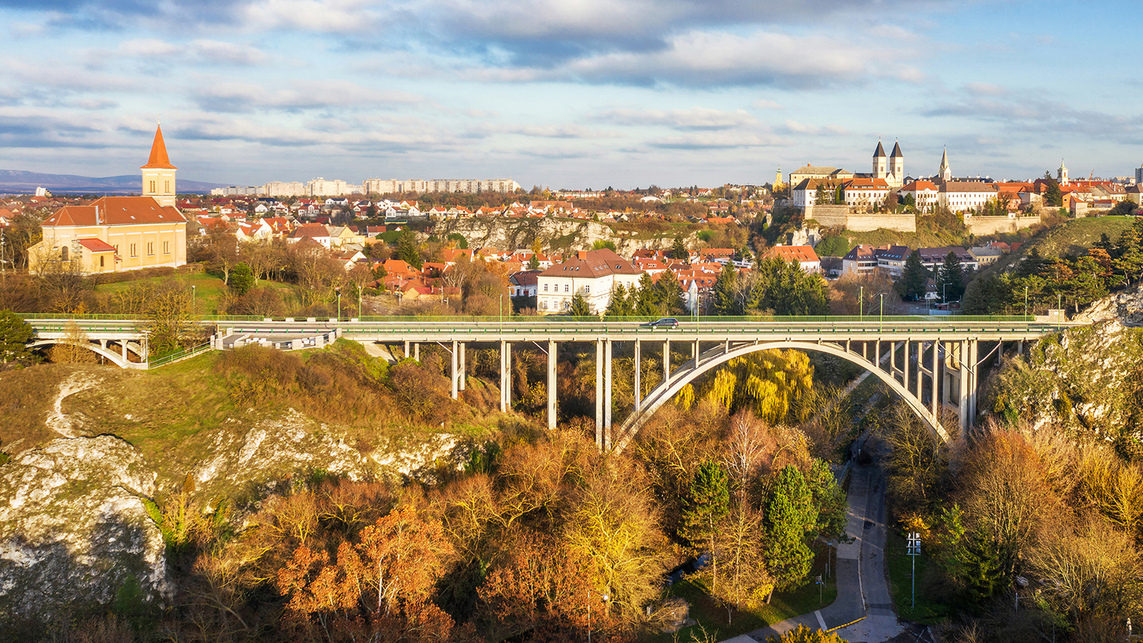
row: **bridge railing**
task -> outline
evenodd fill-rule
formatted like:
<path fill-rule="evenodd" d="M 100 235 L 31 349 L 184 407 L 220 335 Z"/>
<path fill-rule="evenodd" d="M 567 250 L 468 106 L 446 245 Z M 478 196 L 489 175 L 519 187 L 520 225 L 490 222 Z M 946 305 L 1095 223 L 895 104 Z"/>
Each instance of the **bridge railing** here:
<path fill-rule="evenodd" d="M 803 323 L 875 323 L 882 321 L 889 323 L 921 323 L 946 324 L 956 322 L 999 322 L 1018 323 L 1035 321 L 1034 316 L 971 315 L 928 316 L 924 315 L 881 315 L 872 314 L 863 316 L 849 315 L 791 316 L 763 315 L 735 316 L 699 316 L 683 315 L 675 317 L 681 323 L 767 323 L 772 322 Z M 476 323 L 552 324 L 583 323 L 644 323 L 663 318 L 659 315 L 651 316 L 602 317 L 597 316 L 577 317 L 559 315 L 543 316 L 423 316 L 365 316 L 358 318 L 343 318 L 332 323 L 351 323 L 351 319 L 357 319 L 358 323 L 413 322 Z M 30 321 L 46 320 L 55 321 L 146 321 L 147 317 L 124 315 L 100 314 L 64 315 L 56 313 L 17 313 L 20 318 Z M 300 318 L 216 315 L 212 316 L 194 316 L 194 322 L 284 322 L 288 319 L 296 323 L 306 323 L 311 318 Z M 329 317 L 317 317 L 311 323 L 331 323 Z"/>

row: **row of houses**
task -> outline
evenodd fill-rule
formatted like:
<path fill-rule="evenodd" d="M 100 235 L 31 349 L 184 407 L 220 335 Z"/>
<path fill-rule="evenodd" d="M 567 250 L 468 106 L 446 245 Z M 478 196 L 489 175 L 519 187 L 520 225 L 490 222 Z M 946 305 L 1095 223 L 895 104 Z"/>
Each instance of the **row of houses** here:
<path fill-rule="evenodd" d="M 876 246 L 868 245 L 857 245 L 842 257 L 840 274 L 861 276 L 880 274 L 894 281 L 900 278 L 904 270 L 906 262 L 915 249 L 899 245 Z M 935 271 L 945 260 L 950 252 L 956 255 L 964 271 L 975 272 L 996 262 L 1005 254 L 1020 247 L 1020 243 L 993 242 L 986 245 L 966 249 L 954 246 L 917 249 L 923 265 L 931 271 Z"/>

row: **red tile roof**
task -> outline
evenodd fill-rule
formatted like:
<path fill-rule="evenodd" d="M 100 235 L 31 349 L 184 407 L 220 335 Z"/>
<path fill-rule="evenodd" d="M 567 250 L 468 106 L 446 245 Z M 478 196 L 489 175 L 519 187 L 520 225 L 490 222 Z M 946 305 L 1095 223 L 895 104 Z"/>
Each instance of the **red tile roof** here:
<path fill-rule="evenodd" d="M 77 239 L 78 243 L 94 253 L 115 252 L 115 247 L 98 238 L 84 238 L 82 239 Z"/>
<path fill-rule="evenodd" d="M 72 226 L 125 225 L 164 223 L 185 223 L 187 219 L 173 206 L 161 206 L 151 197 L 103 197 L 85 206 L 64 206 L 43 222 L 43 226 Z"/>

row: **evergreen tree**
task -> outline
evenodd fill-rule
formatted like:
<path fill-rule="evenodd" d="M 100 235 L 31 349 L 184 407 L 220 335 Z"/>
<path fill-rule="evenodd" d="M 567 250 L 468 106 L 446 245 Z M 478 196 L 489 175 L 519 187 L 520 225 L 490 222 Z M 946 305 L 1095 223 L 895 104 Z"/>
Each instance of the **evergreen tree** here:
<path fill-rule="evenodd" d="M 540 267 L 540 262 L 537 254 L 533 253 L 529 258 L 528 267 L 529 270 L 538 270 Z"/>
<path fill-rule="evenodd" d="M 926 292 L 926 285 L 931 273 L 923 264 L 919 250 L 914 250 L 907 258 L 901 276 L 896 285 L 898 292 L 903 298 L 913 300 L 922 299 Z"/>
<path fill-rule="evenodd" d="M 736 285 L 738 274 L 732 263 L 728 261 L 717 278 L 713 288 L 713 295 L 712 306 L 714 315 L 740 315 L 743 311 L 739 308 L 736 296 Z"/>
<path fill-rule="evenodd" d="M 681 236 L 676 236 L 674 240 L 671 248 L 667 255 L 669 258 L 683 260 L 688 259 L 690 255 L 683 242 Z"/>
<path fill-rule="evenodd" d="M 572 299 L 568 311 L 568 315 L 575 317 L 584 317 L 593 316 L 593 313 L 589 304 L 580 292 L 576 292 Z"/>
<path fill-rule="evenodd" d="M 937 271 L 937 291 L 942 297 L 942 301 L 946 303 L 950 301 L 959 301 L 963 296 L 965 287 L 963 270 L 958 256 L 955 251 L 950 251 Z"/>
<path fill-rule="evenodd" d="M 612 292 L 611 299 L 605 312 L 605 316 L 610 318 L 630 316 L 634 314 L 634 291 L 629 295 L 626 287 L 621 283 L 616 285 Z"/>
<path fill-rule="evenodd" d="M 792 465 L 787 465 L 778 474 L 767 502 L 763 524 L 766 534 L 764 553 L 769 568 L 779 589 L 795 588 L 801 585 L 812 566 L 813 554 L 806 544 L 806 533 L 817 523 L 811 493 L 801 472 Z"/>
<path fill-rule="evenodd" d="M 771 312 L 778 315 L 823 315 L 828 313 L 828 298 L 826 285 L 820 276 L 815 274 L 806 274 L 797 262 L 788 262 L 776 257 L 771 257 L 759 261 L 755 266 L 755 279 L 750 298 L 751 303 L 749 307 L 754 310 Z"/>
<path fill-rule="evenodd" d="M 659 309 L 658 290 L 654 282 L 649 274 L 644 273 L 640 279 L 636 296 L 635 315 L 648 317 L 659 315 Z"/>
<path fill-rule="evenodd" d="M 29 359 L 31 355 L 27 345 L 32 339 L 34 332 L 30 325 L 12 311 L 0 311 L 0 364 Z"/>
<path fill-rule="evenodd" d="M 729 511 L 729 480 L 726 470 L 717 462 L 705 462 L 696 469 L 689 487 L 689 492 L 684 505 L 679 535 L 698 551 L 705 547 L 709 551 L 713 546 L 712 542 L 719 530 L 719 524 Z"/>
<path fill-rule="evenodd" d="M 414 234 L 410 230 L 405 229 L 398 238 L 398 244 L 396 258 L 406 262 L 411 266 L 419 270 L 423 265 L 423 261 L 420 256 Z"/>
<path fill-rule="evenodd" d="M 254 283 L 254 277 L 250 266 L 244 262 L 238 264 L 232 269 L 228 283 L 230 289 L 239 296 L 243 295 L 253 287 Z"/>
<path fill-rule="evenodd" d="M 655 286 L 657 292 L 656 297 L 659 308 L 659 314 L 671 316 L 686 314 L 684 292 L 674 272 L 669 269 L 660 274 Z"/>

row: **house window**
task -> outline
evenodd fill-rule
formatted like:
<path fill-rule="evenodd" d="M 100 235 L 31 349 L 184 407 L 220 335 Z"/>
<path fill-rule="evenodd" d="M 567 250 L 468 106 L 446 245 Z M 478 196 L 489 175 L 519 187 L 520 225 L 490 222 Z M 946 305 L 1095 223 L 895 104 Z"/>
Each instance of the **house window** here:
<path fill-rule="evenodd" d="M 148 242 L 147 245 L 147 252 L 148 256 L 152 256 L 155 254 L 154 251 L 154 243 L 152 242 Z"/>
<path fill-rule="evenodd" d="M 149 182 L 149 191 L 152 193 L 156 192 L 156 181 L 152 180 L 150 181 Z"/>
<path fill-rule="evenodd" d="M 130 256 L 132 257 L 136 257 L 138 256 L 137 251 L 137 244 L 132 243 L 131 245 L 130 243 Z"/>
<path fill-rule="evenodd" d="M 164 241 L 163 244 L 163 253 L 166 254 L 170 254 L 169 243 L 169 241 Z"/>
<path fill-rule="evenodd" d="M 589 294 L 590 292 L 590 285 L 585 285 L 584 290 L 584 292 Z"/>
<path fill-rule="evenodd" d="M 565 284 L 564 290 L 565 294 L 566 292 L 570 292 L 570 284 Z"/>
<path fill-rule="evenodd" d="M 99 260 L 99 265 L 101 268 L 104 267 L 105 263 L 105 257 L 100 255 Z"/>
<path fill-rule="evenodd" d="M 61 260 L 64 261 L 68 261 L 68 254 L 69 250 L 67 246 L 63 246 L 62 248 L 61 246 Z"/>
<path fill-rule="evenodd" d="M 549 291 L 548 284 L 544 284 L 543 290 L 544 292 L 548 292 Z"/>
<path fill-rule="evenodd" d="M 170 193 L 169 181 L 164 181 L 164 193 Z"/>

